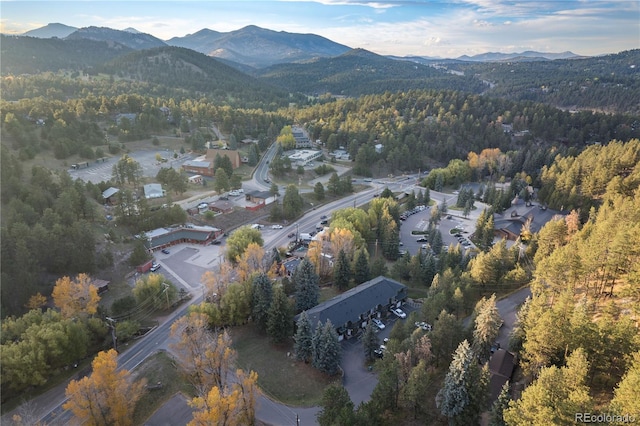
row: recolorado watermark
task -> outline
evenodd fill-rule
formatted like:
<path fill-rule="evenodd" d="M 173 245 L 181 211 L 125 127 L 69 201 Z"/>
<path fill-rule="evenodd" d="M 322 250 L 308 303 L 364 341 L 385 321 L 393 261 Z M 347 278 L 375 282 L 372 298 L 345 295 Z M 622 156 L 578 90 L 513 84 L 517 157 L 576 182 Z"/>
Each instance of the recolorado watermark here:
<path fill-rule="evenodd" d="M 636 422 L 636 417 L 632 415 L 627 414 L 623 415 L 606 413 L 575 413 L 575 423 L 589 423 L 612 424 L 628 424 Z"/>

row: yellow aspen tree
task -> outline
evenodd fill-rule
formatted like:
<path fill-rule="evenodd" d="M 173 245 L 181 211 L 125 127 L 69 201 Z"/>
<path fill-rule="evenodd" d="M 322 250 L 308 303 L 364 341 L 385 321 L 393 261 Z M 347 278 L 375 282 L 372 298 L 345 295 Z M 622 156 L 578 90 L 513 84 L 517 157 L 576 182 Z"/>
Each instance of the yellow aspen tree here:
<path fill-rule="evenodd" d="M 222 389 L 214 385 L 205 397 L 197 397 L 190 401 L 189 405 L 197 410 L 193 414 L 193 420 L 187 424 L 191 426 L 242 426 L 255 424 L 255 407 L 257 392 L 257 374 L 252 371 L 248 374 L 241 370 L 237 370 L 237 382 Z"/>
<path fill-rule="evenodd" d="M 143 394 L 146 381 L 140 380 L 132 383 L 130 371 L 125 370 L 117 371 L 117 352 L 112 349 L 106 352 L 100 352 L 92 362 L 92 374 L 77 381 L 71 381 L 65 391 L 68 401 L 62 406 L 66 410 L 70 410 L 73 414 L 82 424 L 95 426 L 110 425 L 118 425 L 127 426 L 133 424 L 133 413 L 137 402 Z"/>
<path fill-rule="evenodd" d="M 206 314 L 194 312 L 187 316 L 183 317 L 174 323 L 171 328 L 171 335 L 178 341 L 170 346 L 180 361 L 184 371 L 200 397 L 207 394 L 208 390 L 215 386 L 223 388 L 227 385 L 230 368 L 235 362 L 237 354 L 231 347 L 232 343 L 229 334 L 225 331 L 217 334 L 210 331 L 208 325 L 208 318 Z"/>
<path fill-rule="evenodd" d="M 221 263 L 218 272 L 208 271 L 203 275 L 202 280 L 206 290 L 206 296 L 210 297 L 217 294 L 216 300 L 221 300 L 227 290 L 230 283 L 234 281 L 235 272 L 233 266 L 228 262 L 226 261 Z"/>
<path fill-rule="evenodd" d="M 255 273 L 264 271 L 263 262 L 265 256 L 264 249 L 259 245 L 255 243 L 250 243 L 247 247 L 243 254 L 239 256 L 236 270 L 240 281 L 245 281 Z"/>
<path fill-rule="evenodd" d="M 39 292 L 30 297 L 27 304 L 24 306 L 26 307 L 30 310 L 37 309 L 39 309 L 46 305 L 47 301 L 47 298 L 40 293 Z"/>
<path fill-rule="evenodd" d="M 68 276 L 58 279 L 52 293 L 54 305 L 59 308 L 64 318 L 69 318 L 80 315 L 92 315 L 96 313 L 100 298 L 97 292 L 97 287 L 93 285 L 90 277 L 86 274 L 79 274 L 75 280 L 71 280 Z"/>
<path fill-rule="evenodd" d="M 349 259 L 352 259 L 355 248 L 354 239 L 354 235 L 350 230 L 341 228 L 337 228 L 332 230 L 330 237 L 331 250 L 334 256 L 337 256 L 342 249 L 347 255 Z"/>

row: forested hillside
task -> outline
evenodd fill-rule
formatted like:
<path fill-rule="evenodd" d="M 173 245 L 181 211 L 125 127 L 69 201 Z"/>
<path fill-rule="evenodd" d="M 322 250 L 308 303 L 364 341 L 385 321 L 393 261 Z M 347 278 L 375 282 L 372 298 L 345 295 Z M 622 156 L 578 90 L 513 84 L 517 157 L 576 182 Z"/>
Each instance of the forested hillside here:
<path fill-rule="evenodd" d="M 255 71 L 255 73 L 261 80 L 294 92 L 321 95 L 327 93 L 344 96 L 358 96 L 377 93 L 404 91 L 416 89 L 457 90 L 472 93 L 480 93 L 486 86 L 481 81 L 472 77 L 458 76 L 425 65 L 404 61 L 397 61 L 360 49 L 355 49 L 334 58 L 323 58 L 303 63 L 277 65 Z"/>
<path fill-rule="evenodd" d="M 389 173 L 429 168 L 437 164 L 446 164 L 452 159 L 466 159 L 469 151 L 479 152 L 486 148 L 498 148 L 505 153 L 510 152 L 510 161 L 502 166 L 502 174 L 509 176 L 520 170 L 537 177 L 541 167 L 559 153 L 581 151 L 587 142 L 595 141 L 606 143 L 614 137 L 623 141 L 640 136 L 637 117 L 583 112 L 574 114 L 541 104 L 514 102 L 458 92 L 417 90 L 404 92 L 365 96 L 355 99 L 342 100 L 297 110 L 291 114 L 293 120 L 305 124 L 310 130 L 313 139 L 320 139 L 331 150 L 343 145 L 355 160 L 355 172 L 362 175 L 385 176 Z M 374 145 L 379 143 L 385 146 L 380 154 L 375 152 Z"/>
<path fill-rule="evenodd" d="M 624 113 L 640 113 L 640 50 L 633 50 L 592 58 L 526 62 L 457 63 L 448 67 L 493 83 L 491 89 L 487 90 L 487 95 L 515 100 L 527 100 L 546 103 L 567 109 L 585 109 Z"/>
<path fill-rule="evenodd" d="M 268 106 L 271 101 L 271 106 L 284 106 L 290 101 L 289 94 L 285 89 L 278 89 L 255 79 L 208 56 L 188 49 L 176 47 L 163 47 L 134 52 L 120 57 L 102 65 L 99 70 L 104 73 L 122 78 L 145 82 L 161 86 L 184 90 L 188 96 L 195 97 L 206 96 L 229 104 L 247 107 L 256 106 Z"/>
<path fill-rule="evenodd" d="M 95 66 L 109 60 L 132 51 L 132 49 L 120 44 L 103 41 L 96 41 L 87 39 L 63 40 L 57 38 L 43 39 L 31 37 L 21 37 L 0 35 L 0 41 L 2 60 L 0 64 L 0 71 L 3 76 L 26 74 L 35 74 L 49 71 L 56 72 L 60 70 L 81 71 L 90 71 Z"/>
<path fill-rule="evenodd" d="M 521 350 L 522 364 L 526 376 L 534 381 L 524 392 L 519 402 L 512 402 L 505 415 L 509 425 L 530 425 L 546 415 L 545 420 L 560 425 L 573 420 L 575 412 L 607 412 L 618 415 L 640 415 L 640 405 L 633 389 L 639 373 L 638 354 L 640 347 L 638 324 L 640 311 L 640 182 L 637 163 L 634 170 L 625 178 L 617 175 L 602 193 L 595 194 L 600 207 L 590 212 L 586 222 L 580 222 L 575 213 L 562 220 L 551 221 L 541 230 L 535 241 L 537 249 L 534 259 L 536 266 L 532 287 L 533 299 L 523 307 L 519 315 L 519 324 L 512 341 L 514 350 Z M 608 161 L 614 153 L 638 153 L 638 139 L 625 144 L 610 144 L 609 148 L 586 150 L 580 157 L 581 163 L 600 164 L 605 175 L 616 176 L 619 166 Z M 569 182 L 574 170 L 567 169 L 558 172 L 558 180 Z"/>

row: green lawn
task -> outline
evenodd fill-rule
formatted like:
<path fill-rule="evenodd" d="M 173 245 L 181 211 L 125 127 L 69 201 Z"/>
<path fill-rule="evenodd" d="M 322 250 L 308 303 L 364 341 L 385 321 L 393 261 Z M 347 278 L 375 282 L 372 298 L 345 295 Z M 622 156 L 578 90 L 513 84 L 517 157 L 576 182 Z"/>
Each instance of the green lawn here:
<path fill-rule="evenodd" d="M 238 353 L 238 365 L 245 370 L 252 370 L 258 372 L 258 384 L 266 396 L 284 403 L 295 406 L 313 406 L 319 404 L 325 388 L 334 381 L 340 381 L 339 377 L 329 377 L 307 364 L 295 360 L 291 343 L 276 346 L 270 342 L 268 337 L 257 332 L 254 326 L 249 325 L 241 327 L 236 327 L 231 330 L 234 347 Z"/>

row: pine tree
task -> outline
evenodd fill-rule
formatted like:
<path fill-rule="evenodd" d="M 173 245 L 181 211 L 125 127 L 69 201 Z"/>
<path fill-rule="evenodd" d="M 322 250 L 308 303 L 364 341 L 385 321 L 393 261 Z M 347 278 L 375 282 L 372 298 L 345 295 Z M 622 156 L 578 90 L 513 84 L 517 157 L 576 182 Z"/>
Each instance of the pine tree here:
<path fill-rule="evenodd" d="M 503 416 L 504 410 L 508 408 L 510 399 L 511 401 L 510 392 L 510 385 L 508 380 L 503 386 L 501 391 L 496 401 L 494 401 L 490 414 L 489 422 L 489 426 L 507 426 Z"/>
<path fill-rule="evenodd" d="M 376 358 L 375 350 L 379 348 L 379 341 L 372 322 L 369 320 L 365 329 L 362 339 L 363 348 L 366 361 L 372 361 Z"/>
<path fill-rule="evenodd" d="M 344 250 L 340 250 L 334 266 L 334 282 L 337 288 L 342 291 L 346 290 L 349 286 L 352 274 L 349 260 Z"/>
<path fill-rule="evenodd" d="M 360 284 L 369 280 L 370 279 L 369 258 L 367 252 L 363 247 L 358 253 L 356 259 L 354 270 L 354 280 L 356 285 Z"/>
<path fill-rule="evenodd" d="M 443 387 L 436 396 L 436 404 L 443 415 L 449 418 L 450 424 L 456 424 L 465 425 L 478 423 L 480 413 L 484 408 L 484 398 L 486 394 L 486 389 L 488 382 L 488 370 L 481 370 L 475 359 L 475 356 L 468 343 L 465 339 L 458 347 L 455 352 L 447 374 L 445 378 Z"/>
<path fill-rule="evenodd" d="M 318 424 L 321 426 L 349 426 L 355 423 L 354 405 L 347 391 L 342 385 L 333 384 L 326 388 L 323 394 L 321 405 L 322 409 L 317 415 Z"/>
<path fill-rule="evenodd" d="M 296 325 L 297 327 L 297 331 L 295 336 L 294 351 L 297 359 L 308 363 L 313 354 L 313 336 L 311 326 L 306 312 L 302 312 Z"/>
<path fill-rule="evenodd" d="M 253 283 L 252 319 L 258 329 L 262 331 L 266 330 L 267 326 L 268 315 L 273 299 L 273 290 L 271 281 L 266 274 L 260 274 L 254 278 Z"/>
<path fill-rule="evenodd" d="M 331 376 L 337 373 L 339 369 L 341 358 L 341 348 L 337 333 L 330 320 L 327 320 L 324 326 L 319 330 L 320 334 L 316 351 L 317 355 L 313 355 L 316 360 L 315 367 L 321 371 Z"/>
<path fill-rule="evenodd" d="M 282 287 L 278 286 L 275 290 L 272 302 L 268 312 L 267 327 L 267 333 L 275 343 L 281 343 L 291 336 L 293 323 L 292 320 L 292 313 L 288 299 Z"/>
<path fill-rule="evenodd" d="M 325 196 L 325 190 L 323 185 L 321 182 L 317 182 L 315 186 L 314 187 L 314 193 L 316 200 L 320 201 L 324 200 Z"/>
<path fill-rule="evenodd" d="M 484 298 L 479 301 L 476 306 L 476 315 L 474 323 L 475 325 L 473 333 L 473 342 L 472 347 L 477 357 L 483 362 L 487 360 L 490 354 L 490 349 L 498 334 L 502 321 L 496 306 L 495 293 L 488 299 Z"/>
<path fill-rule="evenodd" d="M 296 309 L 299 311 L 303 311 L 312 308 L 318 304 L 319 296 L 319 278 L 315 271 L 315 268 L 308 258 L 304 258 L 294 272 L 293 279 L 296 289 Z"/>
<path fill-rule="evenodd" d="M 311 363 L 313 367 L 318 369 L 321 364 L 322 350 L 323 328 L 322 322 L 318 321 L 311 340 L 312 344 L 312 350 Z"/>

